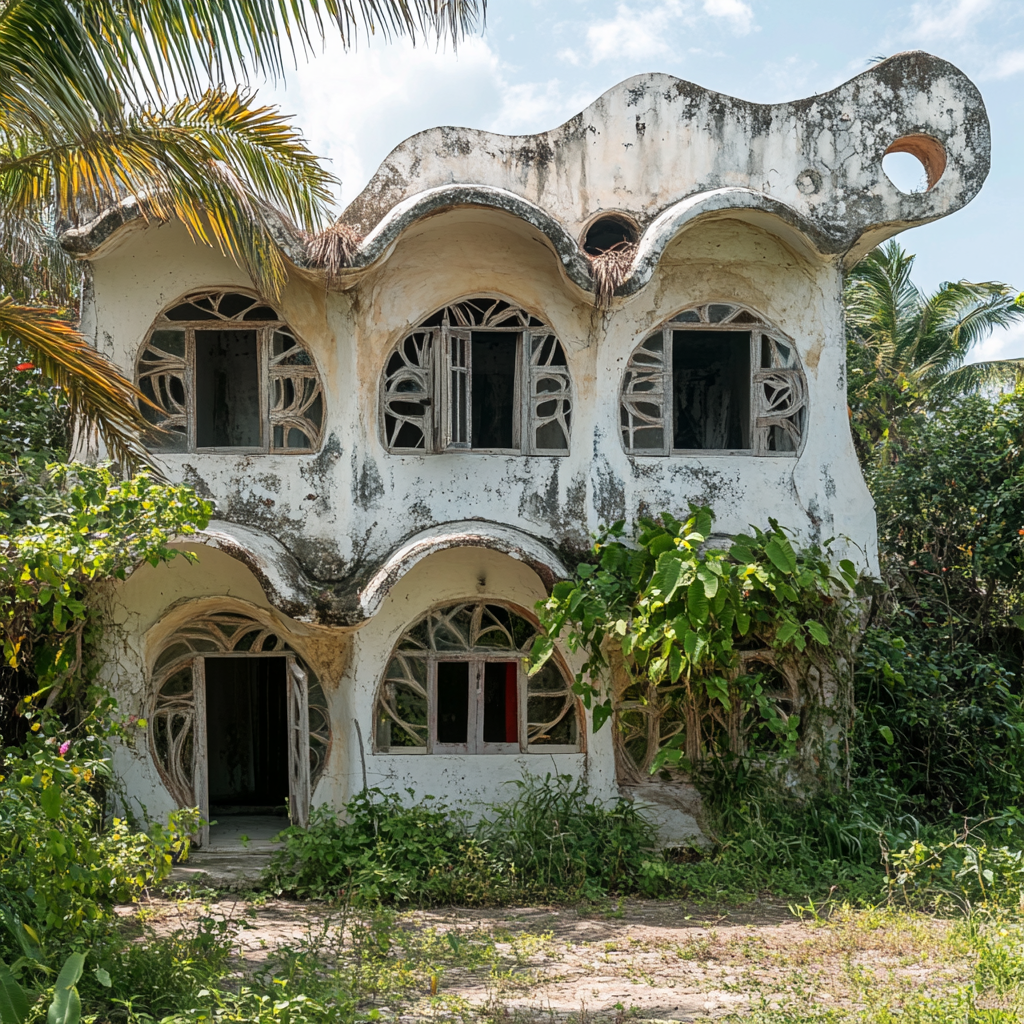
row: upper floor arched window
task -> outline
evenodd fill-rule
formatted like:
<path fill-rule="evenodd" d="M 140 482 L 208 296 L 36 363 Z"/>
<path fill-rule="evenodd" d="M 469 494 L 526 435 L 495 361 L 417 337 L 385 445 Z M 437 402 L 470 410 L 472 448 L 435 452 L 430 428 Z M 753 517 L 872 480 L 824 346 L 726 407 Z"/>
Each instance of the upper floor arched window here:
<path fill-rule="evenodd" d="M 395 453 L 427 453 L 476 450 L 510 454 L 563 455 L 568 454 L 572 412 L 571 380 L 563 347 L 549 326 L 527 312 L 494 297 L 477 297 L 449 305 L 427 318 L 397 345 L 385 363 L 380 396 L 385 448 Z"/>
<path fill-rule="evenodd" d="M 620 427 L 625 450 L 634 455 L 661 455 L 704 452 L 767 455 L 796 454 L 804 437 L 807 400 L 806 380 L 793 342 L 754 311 L 738 304 L 714 303 L 681 311 L 636 347 L 627 364 L 620 395 Z"/>
<path fill-rule="evenodd" d="M 139 389 L 157 408 L 144 405 L 141 412 L 158 430 L 149 439 L 150 448 L 172 451 L 223 450 L 258 452 L 308 452 L 320 447 L 324 417 L 323 389 L 310 353 L 274 309 L 249 294 L 217 291 L 192 294 L 158 316 L 142 348 L 136 369 Z"/>

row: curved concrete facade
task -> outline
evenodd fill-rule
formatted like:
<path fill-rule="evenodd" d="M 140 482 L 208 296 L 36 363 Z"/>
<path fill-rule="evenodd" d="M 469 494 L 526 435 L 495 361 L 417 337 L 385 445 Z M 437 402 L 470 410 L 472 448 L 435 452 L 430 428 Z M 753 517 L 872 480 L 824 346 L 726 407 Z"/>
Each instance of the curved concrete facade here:
<path fill-rule="evenodd" d="M 313 453 L 289 454 L 190 451 L 158 455 L 164 473 L 215 501 L 217 520 L 195 544 L 199 564 L 141 568 L 111 598 L 111 619 L 123 641 L 109 671 L 126 706 L 141 714 L 147 706 L 148 639 L 161 620 L 200 600 L 239 602 L 273 618 L 320 680 L 330 710 L 332 737 L 312 800 L 340 803 L 365 783 L 473 801 L 498 798 L 535 755 L 379 755 L 372 752 L 373 700 L 390 652 L 404 629 L 431 606 L 483 596 L 529 610 L 584 549 L 600 524 L 707 502 L 716 512 L 716 532 L 733 533 L 775 517 L 805 543 L 836 537 L 836 552 L 870 572 L 877 568 L 874 511 L 855 455 L 847 422 L 842 269 L 887 236 L 957 210 L 977 194 L 989 167 L 988 123 L 979 94 L 957 69 L 924 53 L 893 57 L 828 94 L 769 107 L 731 99 L 660 74 L 622 82 L 561 128 L 524 139 L 443 127 L 414 136 L 395 150 L 341 220 L 362 237 L 351 265 L 330 276 L 310 264 L 303 240 L 282 223 L 281 242 L 294 267 L 275 308 L 311 353 L 324 388 L 322 441 Z M 571 438 L 564 456 L 465 451 L 389 454 L 383 442 L 380 383 L 394 346 L 435 311 L 476 295 L 508 301 L 551 327 L 563 347 L 572 390 Z M 712 303 L 740 304 L 770 322 L 794 347 L 807 389 L 801 443 L 797 452 L 683 452 L 664 456 L 627 454 L 621 437 L 619 393 L 628 360 L 639 343 L 680 311 Z M 129 376 L 156 315 L 197 291 L 253 289 L 243 271 L 213 250 L 194 245 L 180 224 L 143 223 L 129 203 L 64 236 L 65 247 L 90 263 L 91 284 L 82 326 L 100 350 Z M 594 303 L 591 263 L 578 243 L 595 216 L 625 214 L 638 228 L 631 265 L 606 308 Z M 554 754 L 557 769 L 587 775 L 598 794 L 615 793 L 615 760 L 607 731 L 585 737 L 579 754 Z M 922 155 L 934 184 L 922 195 L 903 195 L 883 176 L 881 155 L 901 146 Z M 154 813 L 169 806 L 149 750 L 121 752 L 129 790 Z M 688 810 L 665 825 L 679 836 L 694 826 Z"/>

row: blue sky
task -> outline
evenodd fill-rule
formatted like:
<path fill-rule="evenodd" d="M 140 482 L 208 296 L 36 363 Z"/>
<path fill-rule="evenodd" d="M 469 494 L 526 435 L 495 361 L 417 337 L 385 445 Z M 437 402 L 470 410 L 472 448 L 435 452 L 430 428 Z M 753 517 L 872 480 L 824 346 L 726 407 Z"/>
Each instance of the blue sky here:
<path fill-rule="evenodd" d="M 873 57 L 922 48 L 957 64 L 981 88 L 993 127 L 992 171 L 979 197 L 964 210 L 944 220 L 901 235 L 902 244 L 917 255 L 915 281 L 928 289 L 947 279 L 999 280 L 1024 288 L 1024 0 L 943 0 L 903 3 L 881 0 L 840 3 L 830 0 L 491 0 L 485 30 L 453 50 L 401 42 L 388 46 L 375 40 L 346 55 L 333 44 L 261 94 L 295 116 L 310 142 L 342 182 L 340 205 L 354 199 L 389 150 L 414 132 L 445 123 L 507 133 L 537 132 L 560 124 L 618 81 L 640 72 L 664 71 L 722 92 L 758 102 L 780 102 L 825 91 L 866 69 Z M 1023 328 L 995 336 L 982 346 L 977 357 L 1024 356 Z"/>

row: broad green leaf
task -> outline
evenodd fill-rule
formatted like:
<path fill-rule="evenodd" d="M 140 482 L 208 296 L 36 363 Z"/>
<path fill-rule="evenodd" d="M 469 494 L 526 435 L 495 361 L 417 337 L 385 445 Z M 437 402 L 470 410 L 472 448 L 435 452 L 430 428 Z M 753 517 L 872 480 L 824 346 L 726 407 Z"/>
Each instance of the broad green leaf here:
<path fill-rule="evenodd" d="M 40 797 L 40 805 L 49 819 L 54 820 L 59 817 L 61 805 L 61 790 L 59 785 L 54 784 L 49 786 L 42 790 Z"/>
<path fill-rule="evenodd" d="M 585 579 L 593 575 L 595 568 L 591 563 L 580 563 L 577 567 L 577 575 L 581 578 Z"/>
<path fill-rule="evenodd" d="M 743 564 L 748 564 L 752 563 L 756 560 L 754 554 L 746 544 L 737 543 L 732 545 L 729 552 L 731 558 Z"/>
<path fill-rule="evenodd" d="M 72 953 L 67 958 L 59 974 L 54 987 L 54 996 L 47 1015 L 47 1024 L 79 1024 L 81 1017 L 81 1005 L 76 986 L 84 967 L 85 953 Z"/>
<path fill-rule="evenodd" d="M 804 623 L 808 631 L 815 640 L 820 644 L 824 646 L 829 646 L 829 638 L 827 632 L 823 626 L 816 621 L 810 620 Z"/>
<path fill-rule="evenodd" d="M 687 608 L 692 621 L 703 623 L 707 620 L 710 609 L 708 599 L 705 593 L 704 584 L 699 580 L 694 580 L 690 585 L 687 592 Z"/>
<path fill-rule="evenodd" d="M 891 746 L 894 745 L 895 740 L 891 728 L 885 725 L 879 726 L 879 732 L 887 744 Z"/>
<path fill-rule="evenodd" d="M 750 622 L 750 615 L 746 612 L 741 610 L 736 612 L 736 626 L 738 631 L 741 636 L 745 636 L 749 630 Z"/>
<path fill-rule="evenodd" d="M 15 979 L 6 964 L 0 961 L 0 1024 L 22 1024 L 27 1019 L 29 1012 L 29 1004 L 25 992 Z"/>
<path fill-rule="evenodd" d="M 765 547 L 765 554 L 776 568 L 785 573 L 791 574 L 795 573 L 797 566 L 796 557 L 790 545 L 781 543 L 778 538 L 773 537 Z"/>
<path fill-rule="evenodd" d="M 688 658 L 693 661 L 698 642 L 698 634 L 691 629 L 684 634 L 682 639 L 685 652 Z"/>
<path fill-rule="evenodd" d="M 709 509 L 705 507 L 700 509 L 697 514 L 695 520 L 695 531 L 703 535 L 705 538 L 710 535 L 712 528 L 712 515 Z"/>
<path fill-rule="evenodd" d="M 656 569 L 651 582 L 651 588 L 660 592 L 661 601 L 668 603 L 680 585 L 687 566 L 674 551 L 666 552 L 659 556 Z"/>
<path fill-rule="evenodd" d="M 106 988 L 110 988 L 112 985 L 112 981 L 109 972 L 103 968 L 98 967 L 94 969 L 93 973 L 99 983 Z"/>
<path fill-rule="evenodd" d="M 1017 627 L 1024 630 L 1024 615 L 1014 615 L 1010 617 Z"/>
<path fill-rule="evenodd" d="M 674 645 L 669 654 L 669 673 L 671 682 L 674 683 L 678 681 L 682 673 L 684 666 L 684 662 L 683 653 Z"/>
<path fill-rule="evenodd" d="M 593 711 L 593 730 L 595 733 L 600 730 L 605 723 L 612 716 L 612 708 L 609 700 L 604 703 L 594 706 Z"/>
<path fill-rule="evenodd" d="M 534 638 L 527 661 L 527 671 L 529 675 L 535 674 L 546 662 L 552 655 L 554 648 L 553 640 L 547 636 L 539 635 Z"/>
<path fill-rule="evenodd" d="M 703 584 L 706 597 L 710 599 L 715 597 L 719 589 L 719 578 L 704 565 L 698 571 L 697 575 Z"/>
<path fill-rule="evenodd" d="M 781 643 L 785 643 L 792 639 L 799 631 L 799 626 L 793 622 L 785 622 L 779 628 L 776 634 L 777 641 Z"/>

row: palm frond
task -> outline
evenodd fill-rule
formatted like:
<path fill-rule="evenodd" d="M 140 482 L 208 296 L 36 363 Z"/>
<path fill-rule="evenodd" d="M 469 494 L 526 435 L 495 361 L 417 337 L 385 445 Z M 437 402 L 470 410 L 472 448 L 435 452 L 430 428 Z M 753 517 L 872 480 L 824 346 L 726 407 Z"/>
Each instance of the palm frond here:
<path fill-rule="evenodd" d="M 179 219 L 195 240 L 215 246 L 245 267 L 265 293 L 275 296 L 287 276 L 268 216 L 268 202 L 307 226 L 317 226 L 326 217 L 334 179 L 322 169 L 294 126 L 273 108 L 250 106 L 248 99 L 237 91 L 211 90 L 196 101 L 184 100 L 162 109 L 138 111 L 128 116 L 122 129 L 113 133 L 98 129 L 85 138 L 38 140 L 51 144 L 17 158 L 0 159 L 0 218 L 11 220 L 51 212 L 73 224 L 130 196 L 136 199 L 144 215 L 160 220 Z"/>
<path fill-rule="evenodd" d="M 932 385 L 929 390 L 930 405 L 939 405 L 950 402 L 965 395 L 988 389 L 1002 388 L 1016 385 L 1024 379 L 1024 357 L 980 362 L 964 365 L 945 374 Z"/>
<path fill-rule="evenodd" d="M 192 91 L 230 78 L 247 82 L 250 75 L 280 77 L 286 55 L 294 62 L 298 50 L 307 53 L 333 29 L 347 50 L 361 37 L 379 37 L 387 41 L 395 37 L 448 39 L 454 47 L 483 20 L 486 0 L 187 0 L 67 0 L 68 6 L 87 27 L 97 48 L 147 81 L 163 88 L 183 83 Z"/>
<path fill-rule="evenodd" d="M 72 420 L 84 419 L 96 427 L 112 457 L 127 467 L 139 468 L 150 459 L 140 439 L 144 433 L 153 429 L 140 412 L 136 402 L 147 402 L 143 395 L 101 355 L 53 308 L 18 305 L 8 296 L 0 299 L 0 341 L 6 344 L 17 344 L 30 353 L 39 369 L 66 393 Z"/>

